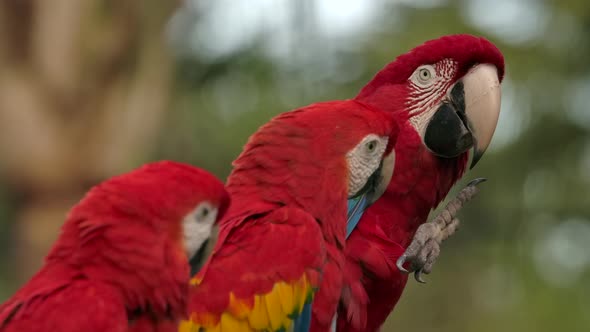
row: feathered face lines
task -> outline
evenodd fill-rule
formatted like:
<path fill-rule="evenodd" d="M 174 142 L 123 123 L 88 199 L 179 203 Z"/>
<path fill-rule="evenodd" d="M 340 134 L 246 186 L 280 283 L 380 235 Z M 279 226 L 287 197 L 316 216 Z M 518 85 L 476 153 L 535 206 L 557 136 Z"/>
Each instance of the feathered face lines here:
<path fill-rule="evenodd" d="M 429 41 L 400 56 L 382 70 L 360 92 L 357 99 L 383 110 L 394 113 L 397 118 L 409 121 L 422 138 L 426 148 L 435 155 L 444 158 L 455 158 L 467 152 L 473 146 L 472 168 L 484 153 L 492 138 L 499 117 L 501 96 L 500 83 L 504 76 L 504 59 L 498 48 L 486 39 L 468 35 L 451 35 Z"/>
<path fill-rule="evenodd" d="M 499 81 L 501 82 L 504 76 L 504 59 L 499 49 L 493 44 L 484 38 L 463 34 L 451 35 L 428 41 L 421 45 L 404 54 L 399 56 L 380 71 L 375 76 L 361 91 L 357 97 L 362 99 L 373 93 L 382 86 L 393 85 L 403 85 L 407 82 L 418 67 L 426 65 L 433 66 L 445 60 L 454 62 L 457 66 L 451 81 L 455 81 L 467 73 L 471 68 L 477 64 L 489 63 L 497 67 Z"/>
<path fill-rule="evenodd" d="M 382 165 L 383 156 L 388 144 L 389 137 L 385 136 L 378 136 L 373 134 L 369 134 L 356 146 L 350 151 L 346 155 L 349 173 L 348 182 L 348 199 L 367 191 L 371 191 L 379 184 L 377 180 L 379 178 L 376 174 Z M 369 181 L 374 178 L 376 180 Z"/>
<path fill-rule="evenodd" d="M 424 65 L 417 68 L 409 79 L 409 91 L 407 100 L 405 102 L 407 109 L 410 114 L 412 123 L 418 123 L 423 122 L 422 118 L 433 114 L 424 114 L 427 110 L 432 109 L 435 105 L 440 103 L 447 94 L 449 89 L 452 85 L 453 80 L 458 67 L 456 62 L 448 59 L 445 59 L 433 65 Z"/>

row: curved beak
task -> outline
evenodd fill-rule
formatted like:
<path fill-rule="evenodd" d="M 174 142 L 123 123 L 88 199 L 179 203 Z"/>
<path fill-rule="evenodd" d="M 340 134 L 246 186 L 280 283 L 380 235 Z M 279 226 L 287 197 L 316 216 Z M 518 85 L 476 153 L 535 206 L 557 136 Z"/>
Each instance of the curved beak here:
<path fill-rule="evenodd" d="M 463 79 L 465 90 L 465 112 L 468 126 L 474 137 L 474 152 L 472 162 L 469 168 L 473 168 L 481 158 L 489 145 L 493 136 L 499 118 L 501 103 L 501 90 L 496 66 L 485 64 L 475 66 Z"/>
<path fill-rule="evenodd" d="M 386 190 L 392 178 L 395 165 L 395 151 L 392 149 L 389 155 L 385 156 L 382 161 L 380 167 L 372 174 L 364 188 L 360 190 L 358 194 L 353 197 L 348 199 L 347 228 L 346 236 L 348 237 L 359 221 L 364 211 L 378 199 L 379 199 Z"/>
<path fill-rule="evenodd" d="M 392 149 L 389 155 L 385 156 L 382 161 L 380 168 L 374 173 L 375 179 L 373 183 L 373 188 L 367 193 L 368 197 L 368 201 L 369 205 L 374 203 L 378 199 L 381 197 L 386 190 L 392 178 L 395 164 L 395 151 Z"/>
<path fill-rule="evenodd" d="M 446 99 L 429 121 L 425 132 L 424 141 L 429 150 L 440 157 L 449 158 L 457 157 L 473 147 L 474 151 L 470 168 L 474 167 L 481 158 L 490 143 L 496 127 L 500 111 L 501 97 L 501 91 L 497 68 L 490 64 L 480 64 L 475 66 L 461 79 L 454 85 Z"/>
<path fill-rule="evenodd" d="M 211 234 L 209 238 L 203 242 L 201 246 L 193 256 L 189 258 L 189 262 L 191 273 L 191 277 L 198 273 L 210 256 L 213 250 L 213 248 L 217 240 L 219 233 L 219 226 L 214 224 Z"/>

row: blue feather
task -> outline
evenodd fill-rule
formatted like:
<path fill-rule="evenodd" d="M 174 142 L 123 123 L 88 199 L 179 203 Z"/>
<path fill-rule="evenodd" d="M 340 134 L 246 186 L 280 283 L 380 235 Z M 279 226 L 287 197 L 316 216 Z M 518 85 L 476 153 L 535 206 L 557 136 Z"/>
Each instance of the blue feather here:
<path fill-rule="evenodd" d="M 356 227 L 368 205 L 368 202 L 365 194 L 348 200 L 347 226 L 346 234 L 346 238 L 348 238 L 352 232 Z"/>
<path fill-rule="evenodd" d="M 368 205 L 366 195 L 362 195 L 348 200 L 347 227 L 346 238 L 348 238 L 357 225 L 364 212 Z M 303 312 L 294 320 L 294 332 L 309 332 L 311 321 L 311 303 L 309 303 L 304 305 Z M 335 332 L 336 319 L 336 315 L 330 330 Z"/>
<path fill-rule="evenodd" d="M 306 305 L 305 303 L 303 310 L 299 316 L 294 320 L 294 332 L 308 332 L 310 328 L 311 322 L 311 303 L 307 303 Z"/>

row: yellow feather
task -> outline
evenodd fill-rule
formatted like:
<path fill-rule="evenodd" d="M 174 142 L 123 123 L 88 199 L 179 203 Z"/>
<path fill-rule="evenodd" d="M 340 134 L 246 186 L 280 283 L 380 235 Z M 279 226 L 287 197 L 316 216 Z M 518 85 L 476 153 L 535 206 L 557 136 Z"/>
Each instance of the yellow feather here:
<path fill-rule="evenodd" d="M 301 311 L 306 301 L 308 289 L 308 286 L 307 279 L 304 275 L 302 278 L 297 281 L 297 286 L 299 294 L 299 301 L 298 306 L 301 313 Z"/>
<path fill-rule="evenodd" d="M 298 281 L 292 283 L 291 286 L 293 290 L 293 298 L 295 310 L 298 314 L 301 312 L 302 308 L 301 304 L 301 300 L 303 296 L 302 290 Z"/>
<path fill-rule="evenodd" d="M 242 319 L 246 318 L 251 309 L 248 305 L 246 301 L 236 298 L 234 294 L 230 292 L 228 310 L 230 313 L 238 318 Z"/>
<path fill-rule="evenodd" d="M 267 293 L 264 297 L 266 303 L 266 307 L 271 325 L 272 330 L 278 330 L 281 326 L 284 318 L 287 315 L 282 311 L 280 297 L 277 290 L 276 291 L 276 284 L 271 291 L 272 292 Z"/>
<path fill-rule="evenodd" d="M 253 329 L 260 330 L 269 329 L 270 324 L 266 307 L 265 301 L 259 295 L 255 295 L 254 306 L 248 316 L 248 320 Z"/>
<path fill-rule="evenodd" d="M 184 320 L 180 322 L 178 332 L 198 332 L 198 330 L 199 326 L 194 324 L 192 321 L 188 320 Z"/>
<path fill-rule="evenodd" d="M 221 317 L 220 324 L 219 323 L 220 329 L 220 331 L 224 331 L 231 332 L 237 331 L 236 332 L 241 330 L 241 322 L 237 320 L 234 316 L 227 312 L 224 312 Z"/>
<path fill-rule="evenodd" d="M 307 275 L 304 275 L 302 278 L 303 282 L 305 286 L 305 294 L 308 295 L 312 290 L 311 283 L 309 279 L 308 280 Z"/>
<path fill-rule="evenodd" d="M 202 281 L 202 276 L 196 275 L 194 277 L 190 279 L 190 282 L 189 282 L 191 286 L 195 286 L 200 285 L 200 284 Z"/>
<path fill-rule="evenodd" d="M 293 313 L 295 308 L 294 297 L 294 293 L 293 286 L 288 284 L 284 282 L 279 282 L 275 286 L 279 294 L 282 307 L 283 311 L 288 315 Z"/>
<path fill-rule="evenodd" d="M 211 327 L 207 328 L 206 331 L 209 332 L 220 332 L 222 331 L 221 320 L 220 323 Z M 231 331 L 230 329 L 229 331 Z"/>
<path fill-rule="evenodd" d="M 293 283 L 277 282 L 269 293 L 255 296 L 253 308 L 249 306 L 247 301 L 237 298 L 233 293 L 229 293 L 229 302 L 228 311 L 223 313 L 220 318 L 208 313 L 201 314 L 188 321 L 181 321 L 178 332 L 197 332 L 204 327 L 206 332 L 219 332 L 226 331 L 247 332 L 255 330 L 270 330 L 289 329 L 292 325 L 292 321 L 288 316 L 294 313 L 300 314 L 308 297 L 313 291 L 307 277 L 304 275 Z"/>

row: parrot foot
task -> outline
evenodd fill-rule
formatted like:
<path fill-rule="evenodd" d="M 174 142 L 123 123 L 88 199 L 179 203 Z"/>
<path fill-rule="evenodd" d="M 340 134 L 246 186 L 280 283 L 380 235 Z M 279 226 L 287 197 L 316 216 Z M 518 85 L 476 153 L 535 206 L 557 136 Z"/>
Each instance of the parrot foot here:
<path fill-rule="evenodd" d="M 487 180 L 484 178 L 477 178 L 469 183 L 465 188 L 461 190 L 453 200 L 448 203 L 444 209 L 432 221 L 422 224 L 417 230 L 411 243 L 397 261 L 396 264 L 399 270 L 405 273 L 414 272 L 414 277 L 417 282 L 422 283 L 426 283 L 422 278 L 422 274 L 430 274 L 434 265 L 440 253 L 440 247 L 442 242 L 455 233 L 460 223 L 457 214 L 464 204 L 476 196 L 479 191 L 477 185 Z M 411 261 L 410 270 L 405 269 L 403 266 L 406 261 Z"/>

